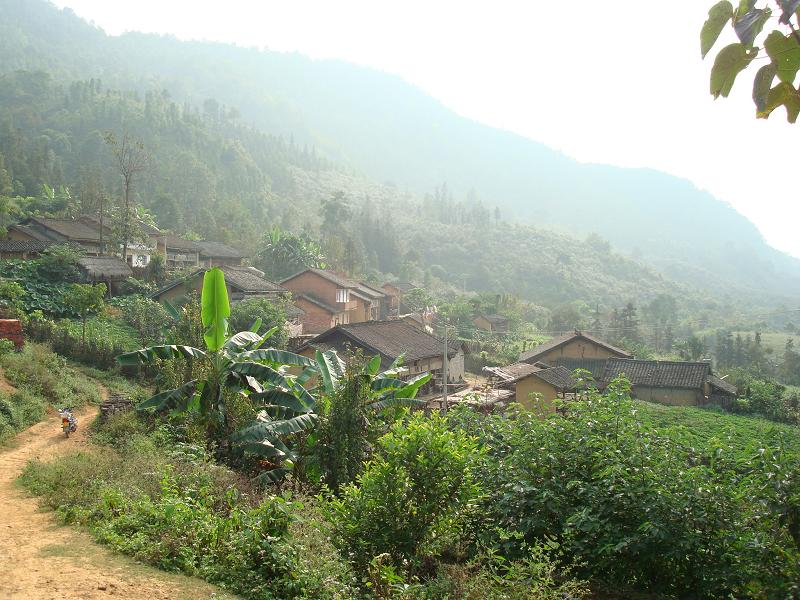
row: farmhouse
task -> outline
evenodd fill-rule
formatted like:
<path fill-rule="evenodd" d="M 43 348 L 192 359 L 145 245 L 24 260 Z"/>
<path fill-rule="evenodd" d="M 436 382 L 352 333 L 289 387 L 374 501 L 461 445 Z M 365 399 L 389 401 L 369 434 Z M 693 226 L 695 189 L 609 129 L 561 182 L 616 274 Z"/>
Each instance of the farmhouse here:
<path fill-rule="evenodd" d="M 25 260 L 38 258 L 40 254 L 50 247 L 56 244 L 55 242 L 34 240 L 0 240 L 0 259 L 18 259 Z"/>
<path fill-rule="evenodd" d="M 305 313 L 303 320 L 304 330 L 309 333 L 322 333 L 334 326 L 377 320 L 386 309 L 381 307 L 387 298 L 384 292 L 366 284 L 356 281 L 334 271 L 310 268 L 282 280 L 280 284 L 295 295 L 295 302 Z"/>
<path fill-rule="evenodd" d="M 473 320 L 474 325 L 479 329 L 490 332 L 504 333 L 508 331 L 508 318 L 495 314 L 486 315 L 481 313 L 476 316 Z"/>
<path fill-rule="evenodd" d="M 207 268 L 218 266 L 241 266 L 242 261 L 245 257 L 243 253 L 235 248 L 220 242 L 210 241 L 197 241 L 193 243 L 198 249 L 200 266 Z"/>
<path fill-rule="evenodd" d="M 404 356 L 404 365 L 407 369 L 406 377 L 428 372 L 432 373 L 436 388 L 441 386 L 443 371 L 443 361 L 444 345 L 442 340 L 402 320 L 388 320 L 339 325 L 317 336 L 300 349 L 298 353 L 308 356 L 313 356 L 317 349 L 323 350 L 334 349 L 338 352 L 343 353 L 360 349 L 368 356 L 380 355 L 382 367 L 387 369 L 400 355 Z M 451 343 L 448 347 L 448 382 L 452 384 L 464 381 L 464 354 L 459 344 Z"/>
<path fill-rule="evenodd" d="M 8 227 L 8 240 L 19 241 L 29 241 L 49 242 L 53 244 L 59 244 L 72 243 L 81 247 L 88 256 L 99 256 L 102 252 L 100 227 L 95 227 L 92 223 L 81 220 L 48 218 L 40 217 L 30 217 L 19 223 Z"/>
<path fill-rule="evenodd" d="M 574 333 L 552 339 L 521 354 L 519 359 L 521 362 L 532 363 L 539 361 L 551 364 L 559 359 L 568 358 L 581 359 L 632 358 L 629 353 L 593 336 L 576 330 Z"/>
<path fill-rule="evenodd" d="M 263 277 L 263 273 L 252 267 L 248 267 L 224 265 L 219 268 L 223 271 L 230 300 L 234 302 L 249 298 L 260 297 L 266 298 L 283 296 L 288 294 L 288 290 L 275 283 L 269 281 Z M 175 302 L 185 297 L 192 292 L 199 294 L 203 285 L 203 276 L 208 269 L 202 267 L 184 278 L 176 280 L 166 285 L 151 295 L 152 299 L 161 302 L 166 301 Z"/>
<path fill-rule="evenodd" d="M 602 379 L 603 386 L 622 374 L 631 382 L 633 395 L 639 399 L 663 404 L 684 406 L 704 404 L 712 392 L 710 363 L 704 362 L 688 362 L 621 359 L 609 359 L 606 364 Z M 714 377 L 716 388 L 724 392 L 723 387 L 735 394 L 737 389 L 723 380 Z"/>
<path fill-rule="evenodd" d="M 570 372 L 563 366 L 552 367 L 543 363 L 530 364 L 523 362 L 518 362 L 502 367 L 488 367 L 484 370 L 498 379 L 498 387 L 514 390 L 514 400 L 529 409 L 536 408 L 553 411 L 553 400 L 565 397 L 567 393 L 573 391 L 575 382 Z M 541 400 L 541 404 L 537 403 L 537 398 Z"/>

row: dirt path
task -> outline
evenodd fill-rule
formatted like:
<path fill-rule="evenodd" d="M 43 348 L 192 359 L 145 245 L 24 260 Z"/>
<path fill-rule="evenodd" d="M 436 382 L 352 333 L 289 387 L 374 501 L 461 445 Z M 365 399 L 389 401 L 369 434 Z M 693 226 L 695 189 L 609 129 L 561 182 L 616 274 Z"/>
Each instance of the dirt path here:
<path fill-rule="evenodd" d="M 67 453 L 78 452 L 87 445 L 86 428 L 97 413 L 96 406 L 78 410 L 79 430 L 67 440 L 61 432 L 58 414 L 50 415 L 46 420 L 18 435 L 10 449 L 0 449 L 0 598 L 4 600 L 16 599 L 35 600 L 56 599 L 63 600 L 120 598 L 136 600 L 171 600 L 230 599 L 235 598 L 201 581 L 178 575 L 173 575 L 143 566 L 93 543 L 88 535 L 77 530 L 57 525 L 52 514 L 40 512 L 35 499 L 30 497 L 14 483 L 28 461 L 37 458 L 48 459 Z"/>

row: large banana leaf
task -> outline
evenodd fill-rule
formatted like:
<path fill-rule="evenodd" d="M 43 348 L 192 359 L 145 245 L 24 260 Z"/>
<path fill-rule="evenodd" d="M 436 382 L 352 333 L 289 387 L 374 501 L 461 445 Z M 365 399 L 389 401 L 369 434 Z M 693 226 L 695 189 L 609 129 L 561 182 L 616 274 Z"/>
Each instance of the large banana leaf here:
<path fill-rule="evenodd" d="M 143 410 L 154 409 L 158 411 L 172 410 L 174 409 L 185 410 L 196 393 L 198 386 L 198 380 L 192 380 L 175 389 L 165 391 L 155 395 L 138 405 L 138 410 Z"/>
<path fill-rule="evenodd" d="M 157 359 L 165 359 L 180 358 L 195 359 L 205 357 L 206 353 L 200 349 L 189 346 L 177 345 L 161 345 L 159 346 L 154 346 L 123 354 L 118 356 L 117 360 L 120 365 L 129 366 L 151 363 Z"/>
<path fill-rule="evenodd" d="M 212 268 L 205 272 L 201 300 L 201 317 L 204 330 L 204 340 L 209 351 L 216 352 L 222 348 L 226 341 L 227 333 L 227 321 L 230 316 L 230 305 L 223 272 L 218 268 Z"/>
<path fill-rule="evenodd" d="M 257 476 L 254 480 L 262 484 L 272 483 L 276 483 L 282 480 L 287 474 L 291 472 L 291 468 L 287 468 L 281 467 L 264 472 Z"/>
<path fill-rule="evenodd" d="M 245 451 L 264 458 L 277 458 L 294 457 L 294 453 L 279 439 L 271 440 L 263 440 L 256 442 L 249 443 L 243 447 Z"/>
<path fill-rule="evenodd" d="M 287 351 L 276 349 L 260 349 L 247 351 L 240 354 L 240 358 L 253 361 L 275 363 L 283 365 L 310 367 L 314 367 L 316 363 L 311 359 L 307 357 Z"/>
<path fill-rule="evenodd" d="M 271 441 L 278 436 L 305 431 L 311 428 L 315 425 L 318 416 L 313 413 L 308 413 L 299 415 L 290 419 L 276 420 L 272 420 L 266 412 L 262 411 L 251 425 L 247 426 L 232 434 L 231 441 L 248 443 L 253 442 L 260 442 L 265 439 Z"/>
<path fill-rule="evenodd" d="M 316 357 L 317 368 L 322 379 L 323 385 L 326 392 L 331 393 L 337 385 L 345 370 L 345 364 L 335 351 L 330 351 L 322 352 L 317 349 L 315 357 Z"/>
<path fill-rule="evenodd" d="M 307 404 L 308 397 L 303 398 L 299 397 L 293 393 L 273 388 L 260 393 L 252 394 L 249 397 L 254 403 L 262 401 L 265 407 L 284 407 L 296 413 L 305 413 L 312 412 L 315 407 L 315 403 Z"/>

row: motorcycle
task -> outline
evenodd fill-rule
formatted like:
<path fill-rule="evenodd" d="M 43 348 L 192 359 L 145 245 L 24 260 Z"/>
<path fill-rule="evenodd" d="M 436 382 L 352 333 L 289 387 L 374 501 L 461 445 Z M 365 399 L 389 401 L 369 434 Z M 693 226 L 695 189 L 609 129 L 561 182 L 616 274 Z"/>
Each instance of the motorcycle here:
<path fill-rule="evenodd" d="M 63 408 L 60 412 L 62 426 L 62 430 L 64 433 L 66 438 L 69 438 L 69 434 L 77 430 L 77 419 L 72 412 L 71 408 Z"/>

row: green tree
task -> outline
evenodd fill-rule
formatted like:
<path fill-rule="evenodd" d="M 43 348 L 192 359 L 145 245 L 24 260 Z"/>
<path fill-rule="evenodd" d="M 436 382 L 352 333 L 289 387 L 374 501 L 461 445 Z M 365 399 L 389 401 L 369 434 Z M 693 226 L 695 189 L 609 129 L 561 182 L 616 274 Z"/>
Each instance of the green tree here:
<path fill-rule="evenodd" d="M 112 131 L 107 133 L 105 135 L 105 142 L 110 147 L 115 158 L 118 171 L 123 183 L 123 195 L 120 203 L 112 218 L 115 224 L 115 230 L 121 243 L 123 261 L 127 256 L 127 250 L 130 243 L 136 241 L 136 234 L 137 212 L 133 195 L 134 185 L 141 174 L 148 167 L 149 159 L 142 140 L 134 138 L 126 131 L 119 141 Z"/>
<path fill-rule="evenodd" d="M 255 323 L 260 323 L 264 330 L 276 329 L 270 341 L 274 347 L 284 348 L 288 340 L 288 334 L 286 330 L 287 310 L 291 303 L 288 299 L 279 299 L 253 298 L 244 300 L 233 305 L 231 309 L 230 326 L 233 331 L 244 331 L 253 327 Z"/>
<path fill-rule="evenodd" d="M 700 33 L 701 53 L 703 59 L 713 47 L 726 26 L 730 24 L 739 41 L 728 45 L 718 52 L 710 75 L 710 92 L 715 98 L 728 96 L 739 73 L 748 68 L 756 58 L 763 57 L 769 59 L 755 72 L 752 92 L 757 118 L 768 118 L 773 111 L 782 105 L 786 108 L 788 122 L 795 123 L 800 112 L 800 94 L 794 85 L 800 65 L 800 33 L 797 28 L 800 17 L 800 0 L 780 0 L 776 2 L 779 11 L 777 27 L 764 28 L 773 16 L 773 10 L 767 1 L 742 0 L 736 8 L 727 0 L 722 0 L 712 7 Z"/>
<path fill-rule="evenodd" d="M 325 268 L 325 260 L 319 245 L 307 235 L 285 232 L 275 225 L 263 238 L 256 255 L 256 266 L 262 269 L 270 279 L 276 281 L 294 274 L 307 268 Z"/>
<path fill-rule="evenodd" d="M 105 284 L 99 284 L 95 285 L 74 283 L 69 289 L 64 298 L 64 303 L 73 311 L 80 316 L 82 323 L 82 345 L 85 345 L 87 319 L 90 314 L 99 312 L 104 307 L 104 299 L 106 292 L 106 288 Z"/>

